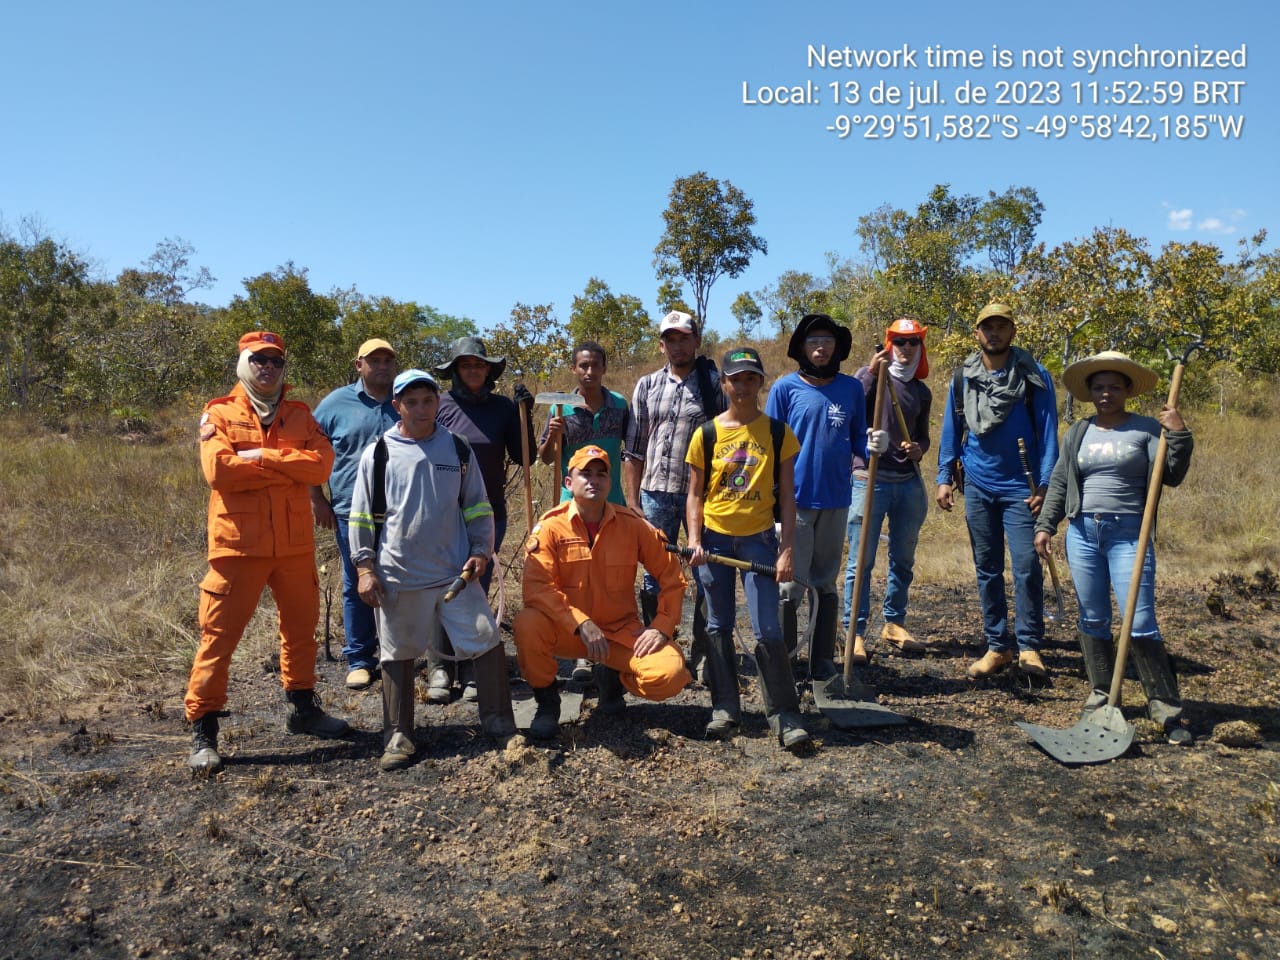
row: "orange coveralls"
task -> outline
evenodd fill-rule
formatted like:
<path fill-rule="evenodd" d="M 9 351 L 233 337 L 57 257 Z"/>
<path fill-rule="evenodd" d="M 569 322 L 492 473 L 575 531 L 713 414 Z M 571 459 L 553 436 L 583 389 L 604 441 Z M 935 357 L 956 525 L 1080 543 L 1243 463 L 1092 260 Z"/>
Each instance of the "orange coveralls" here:
<path fill-rule="evenodd" d="M 191 721 L 225 707 L 231 657 L 266 585 L 270 588 L 278 610 L 281 647 L 280 664 L 284 690 L 314 689 L 319 592 L 315 563 L 310 488 L 327 482 L 334 460 L 333 449 L 304 403 L 282 399 L 270 428 L 265 431 L 239 383 L 228 396 L 212 400 L 206 406 L 200 422 L 200 455 L 203 472 L 212 490 L 208 510 L 208 554 L 210 569 L 202 582 L 199 614 L 201 641 L 194 660 L 185 699 L 186 717 Z M 260 462 L 237 456 L 237 450 L 262 449 Z"/>
<path fill-rule="evenodd" d="M 607 503 L 594 543 L 589 543 L 586 527 L 574 501 L 567 501 L 544 514 L 527 539 L 523 584 L 524 607 L 512 623 L 521 673 L 535 690 L 553 684 L 557 673 L 556 657 L 585 658 L 588 652 L 576 632 L 582 622 L 591 619 L 609 640 L 606 665 L 618 671 L 623 685 L 636 696 L 656 701 L 674 696 L 690 682 L 681 648 L 670 642 L 646 657 L 635 657 L 632 651 L 637 638 L 645 629 L 636 609 L 635 584 L 638 562 L 659 581 L 658 611 L 651 625 L 671 637 L 679 621 L 685 582 L 677 557 L 666 551 L 664 537 L 628 507 Z"/>

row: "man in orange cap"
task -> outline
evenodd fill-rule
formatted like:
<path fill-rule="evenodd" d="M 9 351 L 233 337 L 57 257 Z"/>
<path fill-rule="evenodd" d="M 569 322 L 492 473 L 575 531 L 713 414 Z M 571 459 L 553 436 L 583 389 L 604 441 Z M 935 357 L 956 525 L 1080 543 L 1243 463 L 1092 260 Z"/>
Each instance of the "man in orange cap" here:
<path fill-rule="evenodd" d="M 185 700 L 185 713 L 193 728 L 193 746 L 188 765 L 195 771 L 213 773 L 223 766 L 217 749 L 218 717 L 225 715 L 230 660 L 265 586 L 270 588 L 278 609 L 281 678 L 289 708 L 286 730 L 331 739 L 349 731 L 346 722 L 323 713 L 314 689 L 319 595 L 309 488 L 327 480 L 333 463 L 333 449 L 304 403 L 285 399 L 285 345 L 278 334 L 255 330 L 240 337 L 236 385 L 229 395 L 208 402 L 199 424 L 201 466 L 212 491 L 208 511 L 208 554 L 210 570 L 202 581 L 199 613 L 201 640 L 194 659 Z"/>
<path fill-rule="evenodd" d="M 883 626 L 880 637 L 886 648 L 902 654 L 920 653 L 924 646 L 905 629 L 909 589 L 913 579 L 914 558 L 920 530 L 928 511 L 928 500 L 919 465 L 930 445 L 929 424 L 932 394 L 923 381 L 930 371 L 925 345 L 926 328 L 912 318 L 897 319 L 886 331 L 884 347 L 855 375 L 866 391 L 868 423 L 873 419 L 877 376 L 889 375 L 886 389 L 892 391 L 881 405 L 881 422 L 872 426 L 890 433 L 889 450 L 879 458 L 870 516 L 863 518 L 867 484 L 866 462 L 856 454 L 847 534 L 849 546 L 844 593 L 844 623 L 848 625 L 858 561 L 857 553 L 864 519 L 871 525 L 868 534 L 869 554 L 864 573 L 855 633 L 854 663 L 866 663 L 865 635 L 870 608 L 870 571 L 874 568 L 877 545 L 886 516 L 889 524 L 888 580 L 882 604 Z M 908 433 L 904 436 L 893 408 L 894 400 L 902 412 Z"/>
<path fill-rule="evenodd" d="M 679 622 L 685 583 L 677 557 L 665 549 L 665 537 L 630 508 L 607 502 L 612 479 L 609 454 L 599 446 L 586 445 L 573 454 L 565 481 L 574 498 L 546 511 L 527 539 L 523 586 L 524 606 L 512 624 L 521 672 L 532 688 L 538 705 L 529 733 L 536 738 L 547 739 L 558 733 L 560 698 L 556 683 L 557 657 L 594 660 L 602 713 L 617 715 L 625 709 L 624 688 L 647 700 L 664 700 L 678 693 L 690 680 L 681 649 L 670 641 Z M 633 588 L 639 563 L 660 584 L 656 612 L 648 628 L 640 621 Z"/>

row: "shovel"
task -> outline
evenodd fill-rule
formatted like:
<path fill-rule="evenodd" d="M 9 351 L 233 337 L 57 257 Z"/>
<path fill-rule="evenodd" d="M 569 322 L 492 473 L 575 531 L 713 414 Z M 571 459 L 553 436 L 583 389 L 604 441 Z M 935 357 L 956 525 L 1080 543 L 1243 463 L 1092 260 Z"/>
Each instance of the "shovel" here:
<path fill-rule="evenodd" d="M 1062 621 L 1065 617 L 1061 584 L 1058 570 L 1052 554 L 1048 558 L 1048 565 L 1055 596 L 1056 608 L 1056 617 L 1050 615 L 1049 620 Z M 1031 470 L 1027 448 L 1024 439 L 1019 437 L 1017 441 L 1020 461 L 1032 496 L 1036 494 L 1036 486 L 1033 474 Z"/>
<path fill-rule="evenodd" d="M 533 401 L 539 405 L 568 407 L 574 409 L 587 406 L 587 401 L 582 395 L 574 392 L 556 392 L 549 391 L 538 393 Z M 556 497 L 560 497 L 563 487 L 563 478 L 561 456 L 563 436 L 557 438 L 555 446 L 553 460 L 556 479 Z"/>
<path fill-rule="evenodd" d="M 1118 706 L 1143 568 L 1161 492 L 1167 451 L 1167 437 L 1162 429 L 1149 484 L 1117 650 L 1108 702 L 1089 713 L 1068 730 L 1059 730 L 1019 721 L 1015 722 L 1050 756 L 1065 764 L 1088 764 L 1106 762 L 1122 755 L 1131 747 L 1136 728 L 1126 721 Z M 1191 346 L 1173 371 L 1167 405 L 1176 408 L 1185 365 L 1190 353 L 1199 347 L 1198 343 Z"/>
<path fill-rule="evenodd" d="M 845 644 L 843 673 L 825 681 L 814 681 L 813 688 L 815 703 L 832 724 L 843 729 L 906 724 L 906 718 L 889 710 L 878 703 L 876 690 L 854 678 L 853 652 L 857 626 L 857 619 L 869 550 L 869 522 L 861 524 L 858 548 L 857 575 L 854 582 L 850 621 Z M 863 510 L 864 521 L 870 514 L 873 502 L 879 454 L 872 453 L 868 458 L 867 479 Z M 881 373 L 876 380 L 873 422 L 878 427 L 881 417 L 885 378 Z"/>

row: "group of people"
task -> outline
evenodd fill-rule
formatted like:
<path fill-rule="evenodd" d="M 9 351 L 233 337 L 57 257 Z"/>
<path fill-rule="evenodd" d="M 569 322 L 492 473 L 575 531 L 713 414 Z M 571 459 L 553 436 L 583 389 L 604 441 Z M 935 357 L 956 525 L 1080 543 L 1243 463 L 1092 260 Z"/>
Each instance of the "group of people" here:
<path fill-rule="evenodd" d="M 506 465 L 558 461 L 563 497 L 529 531 L 524 547 L 523 606 L 512 625 L 520 670 L 537 701 L 529 735 L 554 738 L 561 722 L 559 658 L 573 659 L 575 678 L 595 681 L 600 712 L 615 717 L 626 709 L 625 693 L 656 701 L 678 694 L 700 670 L 711 697 L 708 739 L 730 739 L 741 723 L 735 632 L 740 571 L 767 724 L 782 746 L 797 750 L 809 740 L 796 695 L 800 670 L 819 683 L 836 675 L 841 558 L 848 542 L 842 626 L 853 633 L 853 662 L 868 660 L 869 578 L 881 530 L 888 525 L 888 572 L 880 644 L 901 655 L 926 648 L 906 627 L 916 547 L 929 502 L 921 462 L 931 446 L 926 327 L 899 318 L 853 376 L 839 371 L 853 349 L 851 332 L 824 313 L 802 317 L 787 347 L 798 368 L 775 381 L 761 410 L 766 372 L 752 347 L 730 349 L 719 367 L 700 355 L 701 335 L 693 317 L 674 310 L 659 325 L 664 367 L 638 380 L 631 402 L 605 387 L 606 350 L 594 341 L 576 345 L 570 361 L 581 402 L 553 409 L 537 442 L 528 408 L 495 392 L 505 364 L 474 337 L 461 338 L 440 368 L 399 370 L 392 344 L 373 338 L 359 347 L 353 383 L 329 393 L 314 411 L 285 397 L 286 347 L 277 334 L 254 330 L 240 339 L 235 388 L 206 405 L 200 421 L 201 462 L 209 486 L 209 571 L 200 585 L 200 635 L 184 705 L 194 733 L 189 766 L 204 773 L 219 770 L 218 718 L 225 715 L 230 658 L 266 585 L 277 602 L 287 730 L 324 738 L 342 737 L 350 727 L 324 711 L 314 690 L 318 604 L 313 525 L 333 530 L 342 560 L 346 687 L 362 691 L 381 677 L 385 770 L 412 763 L 416 669 L 426 659 L 429 702 L 448 702 L 456 682 L 478 705 L 482 732 L 500 742 L 516 733 L 505 655 L 487 593 L 506 528 Z M 1042 560 L 1061 521 L 1079 605 L 1079 637 L 1092 690 L 1086 710 L 1106 703 L 1114 662 L 1110 589 L 1124 605 L 1154 456 L 1162 429 L 1167 439 L 1166 485 L 1181 483 L 1190 462 L 1192 438 L 1177 410 L 1166 406 L 1156 420 L 1130 413 L 1125 402 L 1155 387 L 1157 375 L 1121 354 L 1105 352 L 1067 367 L 1062 382 L 1097 412 L 1068 430 L 1060 457 L 1055 384 L 1045 368 L 1014 343 L 1017 322 L 1008 306 L 993 302 L 977 315 L 977 345 L 948 384 L 938 451 L 935 502 L 950 511 L 962 490 L 988 650 L 967 672 L 978 680 L 1011 666 L 1044 676 Z M 1154 616 L 1154 551 L 1147 551 L 1131 640 L 1150 711 L 1175 743 L 1188 742 L 1176 680 Z M 685 553 L 696 577 L 688 652 L 677 640 L 687 585 L 677 554 Z M 1014 617 L 1010 620 L 1004 582 L 1006 544 L 1014 568 Z M 799 636 L 800 606 L 808 603 L 807 629 Z M 870 543 L 860 568 L 856 544 Z"/>

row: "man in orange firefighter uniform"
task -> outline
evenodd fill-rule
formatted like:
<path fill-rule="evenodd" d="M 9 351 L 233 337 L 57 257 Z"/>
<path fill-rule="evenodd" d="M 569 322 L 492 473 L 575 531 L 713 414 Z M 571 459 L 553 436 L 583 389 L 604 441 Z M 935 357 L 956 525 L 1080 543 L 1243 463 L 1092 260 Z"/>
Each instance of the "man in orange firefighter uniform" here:
<path fill-rule="evenodd" d="M 524 607 L 512 624 L 520 670 L 534 691 L 537 708 L 529 733 L 536 738 L 551 738 L 558 732 L 560 709 L 556 657 L 591 660 L 600 696 L 598 708 L 605 714 L 618 716 L 625 708 L 624 688 L 645 699 L 659 701 L 675 695 L 691 681 L 682 650 L 671 639 L 679 621 L 685 583 L 677 557 L 665 550 L 665 538 L 630 508 L 609 503 L 610 463 L 608 454 L 599 446 L 586 445 L 573 453 L 565 482 L 574 498 L 545 513 L 529 535 L 523 580 Z M 635 582 L 639 563 L 659 582 L 658 611 L 649 628 L 640 621 L 635 600 Z"/>
<path fill-rule="evenodd" d="M 286 730 L 330 739 L 348 732 L 347 722 L 324 714 L 314 691 L 319 590 L 315 564 L 310 488 L 327 480 L 334 460 L 333 449 L 304 403 L 285 399 L 285 346 L 279 334 L 255 330 L 240 337 L 236 385 L 229 395 L 208 402 L 199 425 L 201 467 L 212 491 L 208 509 L 208 572 L 200 585 L 201 641 L 193 662 L 184 707 L 194 733 L 189 765 L 193 771 L 215 773 L 223 764 L 217 750 L 218 716 L 225 716 L 229 667 L 233 653 L 266 585 L 270 588 L 279 613 L 281 679 L 289 706 Z"/>

